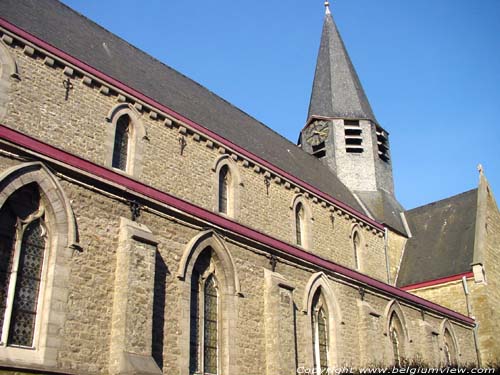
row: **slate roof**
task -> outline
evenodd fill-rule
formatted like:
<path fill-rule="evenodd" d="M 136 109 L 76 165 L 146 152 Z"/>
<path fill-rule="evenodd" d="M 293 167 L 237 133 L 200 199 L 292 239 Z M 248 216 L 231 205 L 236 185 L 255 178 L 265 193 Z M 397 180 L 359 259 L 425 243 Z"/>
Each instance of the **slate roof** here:
<path fill-rule="evenodd" d="M 406 212 L 407 221 L 413 236 L 407 243 L 403 256 L 397 282 L 399 287 L 463 273 L 471 271 L 471 263 L 473 262 L 478 189 L 474 189 L 461 194 L 411 210 Z"/>
<path fill-rule="evenodd" d="M 404 208 L 400 204 L 393 195 L 384 190 L 381 189 L 377 191 L 355 191 L 356 195 L 360 198 L 366 208 L 375 219 L 404 235 L 407 236 L 406 230 L 401 217 L 401 213 L 404 212 Z"/>
<path fill-rule="evenodd" d="M 315 116 L 354 119 L 369 119 L 376 123 L 377 122 L 362 86 L 331 14 L 327 11 L 325 17 L 312 91 L 309 108 L 308 117 Z"/>
<path fill-rule="evenodd" d="M 236 144 L 357 210 L 363 212 L 353 195 L 328 168 L 315 158 L 253 118 L 202 86 L 143 52 L 56 0 L 0 0 L 0 16 L 11 23 L 106 74 L 116 79 Z"/>

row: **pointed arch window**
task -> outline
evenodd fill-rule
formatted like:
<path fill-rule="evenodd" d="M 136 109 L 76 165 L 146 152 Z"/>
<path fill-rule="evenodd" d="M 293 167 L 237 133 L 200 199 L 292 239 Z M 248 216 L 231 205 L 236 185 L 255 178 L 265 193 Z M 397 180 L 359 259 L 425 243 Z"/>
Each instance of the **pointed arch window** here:
<path fill-rule="evenodd" d="M 401 366 L 401 362 L 403 358 L 403 345 L 402 347 L 404 337 L 403 328 L 402 324 L 398 316 L 395 312 L 392 312 L 389 325 L 389 337 L 391 341 L 392 348 L 395 366 Z"/>
<path fill-rule="evenodd" d="M 354 263 L 356 268 L 359 269 L 360 267 L 359 257 L 359 253 L 361 246 L 361 238 L 359 233 L 356 229 L 353 233 L 353 238 L 352 238 L 354 253 Z"/>
<path fill-rule="evenodd" d="M 47 232 L 44 220 L 44 209 L 41 203 L 38 189 L 35 184 L 29 184 L 15 192 L 7 201 L 0 210 L 0 322 L 1 346 L 24 347 L 29 348 L 33 347 L 42 276 L 42 272 L 47 242 Z"/>
<path fill-rule="evenodd" d="M 312 321 L 313 345 L 314 367 L 317 373 L 325 373 L 328 368 L 328 349 L 329 345 L 328 328 L 328 312 L 321 293 L 321 289 L 318 289 L 315 296 L 314 296 L 312 308 Z"/>
<path fill-rule="evenodd" d="M 127 170 L 129 153 L 130 136 L 131 130 L 130 118 L 126 113 L 118 118 L 116 125 L 114 143 L 112 159 L 112 167 L 125 171 Z"/>
<path fill-rule="evenodd" d="M 191 305 L 190 312 L 191 316 L 190 331 L 190 374 L 203 375 L 215 375 L 219 374 L 219 360 L 218 356 L 219 346 L 219 294 L 215 275 L 206 268 L 209 263 L 208 257 L 204 257 L 199 262 L 199 267 L 193 268 L 191 288 Z M 210 253 L 211 249 L 205 250 L 205 252 Z"/>
<path fill-rule="evenodd" d="M 390 333 L 391 339 L 392 347 L 394 358 L 394 362 L 396 366 L 400 366 L 401 359 L 400 350 L 400 346 L 399 342 L 400 342 L 397 331 L 395 329 L 391 329 Z"/>
<path fill-rule="evenodd" d="M 452 366 L 457 364 L 457 360 L 456 353 L 457 353 L 453 338 L 449 330 L 445 328 L 444 334 L 444 338 L 443 336 L 444 342 L 443 348 L 445 359 L 445 365 L 448 366 Z"/>
<path fill-rule="evenodd" d="M 218 206 L 218 210 L 220 213 L 227 214 L 229 213 L 230 198 L 231 174 L 228 165 L 221 166 L 219 173 L 219 187 Z"/>
<path fill-rule="evenodd" d="M 295 221 L 296 237 L 296 241 L 297 245 L 302 246 L 304 245 L 304 240 L 303 236 L 304 236 L 305 213 L 303 205 L 300 202 L 296 205 L 295 210 Z"/>

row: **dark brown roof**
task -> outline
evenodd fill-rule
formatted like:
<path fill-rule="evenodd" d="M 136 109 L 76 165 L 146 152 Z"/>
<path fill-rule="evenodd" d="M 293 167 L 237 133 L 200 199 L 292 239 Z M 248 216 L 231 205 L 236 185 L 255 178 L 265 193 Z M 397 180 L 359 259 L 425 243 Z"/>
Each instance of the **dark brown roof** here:
<path fill-rule="evenodd" d="M 461 194 L 411 210 L 407 211 L 406 215 L 412 236 L 408 241 L 404 252 L 397 281 L 397 286 L 404 286 L 458 274 L 471 271 L 471 264 L 473 260 L 475 233 L 475 227 L 477 207 L 477 188 Z"/>
<path fill-rule="evenodd" d="M 357 210 L 363 212 L 353 195 L 327 167 L 314 157 L 306 153 L 294 144 L 253 118 L 202 86 L 143 52 L 56 0 L 1 0 L 0 5 L 0 15 L 9 22 L 93 67 L 131 87 L 191 120 L 220 135 L 241 147 Z"/>

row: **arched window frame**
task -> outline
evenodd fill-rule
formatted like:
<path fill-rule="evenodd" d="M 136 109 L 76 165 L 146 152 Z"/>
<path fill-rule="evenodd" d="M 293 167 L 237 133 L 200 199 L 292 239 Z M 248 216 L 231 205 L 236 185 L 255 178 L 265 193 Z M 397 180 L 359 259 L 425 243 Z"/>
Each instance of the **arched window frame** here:
<path fill-rule="evenodd" d="M 306 325 L 304 331 L 307 335 L 307 339 L 311 344 L 306 347 L 308 358 L 310 358 L 311 369 L 316 363 L 315 358 L 314 323 L 315 307 L 323 307 L 326 314 L 328 346 L 327 355 L 327 363 L 329 367 L 340 366 L 341 351 L 343 347 L 342 342 L 342 335 L 341 328 L 343 324 L 342 314 L 338 300 L 330 284 L 328 277 L 322 272 L 318 272 L 311 276 L 305 287 L 302 305 L 302 312 L 309 317 L 305 321 Z M 320 292 L 321 302 L 321 306 L 315 305 L 316 298 Z"/>
<path fill-rule="evenodd" d="M 207 272 L 202 274 L 206 276 L 213 274 L 217 283 L 219 298 L 218 302 L 219 324 L 218 370 L 220 374 L 226 374 L 237 373 L 236 366 L 236 351 L 235 336 L 232 331 L 236 325 L 238 311 L 236 300 L 241 294 L 240 285 L 234 261 L 222 238 L 213 231 L 209 230 L 200 233 L 187 244 L 180 262 L 177 276 L 181 283 L 180 288 L 182 295 L 187 296 L 182 301 L 184 311 L 191 311 L 192 283 L 193 272 L 199 259 L 206 256 L 206 251 L 212 251 L 209 258 L 210 264 Z M 180 363 L 181 375 L 190 375 L 190 356 L 183 356 Z M 181 339 L 181 349 L 190 354 L 190 334 Z M 191 322 L 191 313 L 180 322 L 184 332 L 190 332 Z"/>
<path fill-rule="evenodd" d="M 440 346 L 442 350 L 442 364 L 446 366 L 453 366 L 458 364 L 459 352 L 458 342 L 452 325 L 448 319 L 444 319 L 440 326 Z"/>
<path fill-rule="evenodd" d="M 291 217 L 293 232 L 293 243 L 305 249 L 311 249 L 313 240 L 312 239 L 312 228 L 314 219 L 313 218 L 311 209 L 307 201 L 303 195 L 297 194 L 293 199 L 290 206 L 291 212 Z"/>
<path fill-rule="evenodd" d="M 1 329 L 0 346 L 9 347 L 34 348 L 35 339 L 39 336 L 40 326 L 40 315 L 39 313 L 43 299 L 40 294 L 44 290 L 47 267 L 48 253 L 47 249 L 50 248 L 50 238 L 47 234 L 47 227 L 44 220 L 45 212 L 45 208 L 41 198 L 39 197 L 36 205 L 38 206 L 34 212 L 24 219 L 16 217 L 16 221 L 13 246 L 11 250 L 10 261 L 11 266 L 10 275 L 6 283 L 8 287 L 6 302 L 6 308 L 4 314 L 1 318 L 3 323 Z M 14 307 L 18 298 L 21 298 L 17 294 L 18 288 L 22 274 L 22 259 L 24 254 L 27 250 L 23 245 L 25 244 L 26 232 L 28 228 L 37 222 L 41 229 L 41 236 L 43 239 L 43 251 L 39 276 L 39 286 L 33 297 L 36 301 L 34 308 L 34 313 L 35 319 L 30 344 L 12 343 L 12 334 L 15 314 Z M 36 189 L 36 194 L 39 194 L 38 188 L 36 184 L 32 183 L 31 189 Z M 26 185 L 16 191 L 30 187 Z"/>
<path fill-rule="evenodd" d="M 237 219 L 239 215 L 240 199 L 240 191 L 243 185 L 242 179 L 237 165 L 229 155 L 225 154 L 218 158 L 215 162 L 212 168 L 214 175 L 215 196 L 214 203 L 214 211 L 226 216 Z M 221 177 L 225 170 L 227 171 L 229 178 L 225 181 L 227 182 L 226 189 L 226 210 L 221 210 L 221 199 L 224 194 L 223 190 L 224 188 Z"/>
<path fill-rule="evenodd" d="M 392 300 L 387 306 L 385 311 L 386 325 L 384 334 L 388 337 L 391 356 L 393 357 L 395 365 L 401 365 L 403 360 L 409 355 L 408 350 L 410 341 L 405 316 L 399 304 L 396 300 Z"/>
<path fill-rule="evenodd" d="M 314 367 L 318 373 L 324 373 L 329 367 L 328 357 L 329 347 L 329 330 L 328 317 L 329 315 L 327 306 L 320 288 L 318 288 L 313 298 L 312 315 L 313 347 Z M 324 336 L 324 343 L 321 342 L 321 337 Z"/>
<path fill-rule="evenodd" d="M 126 173 L 135 177 L 140 177 L 142 170 L 142 162 L 145 140 L 147 139 L 146 135 L 146 131 L 140 115 L 129 103 L 116 106 L 108 113 L 106 119 L 110 126 L 108 126 L 106 146 L 107 154 L 105 165 L 113 169 L 122 173 Z M 117 131 L 120 119 L 124 118 L 125 115 L 129 118 L 128 127 L 128 135 L 127 150 L 125 168 L 121 169 L 113 166 L 113 160 L 115 152 L 115 142 L 117 135 Z"/>
<path fill-rule="evenodd" d="M 219 353 L 220 349 L 221 335 L 220 329 L 222 314 L 220 314 L 220 305 L 219 288 L 213 264 L 210 264 L 209 268 L 205 270 L 202 274 L 193 273 L 191 283 L 196 284 L 197 295 L 191 295 L 192 300 L 191 309 L 194 309 L 193 303 L 197 304 L 196 308 L 197 316 L 191 315 L 191 329 L 193 326 L 193 320 L 196 320 L 196 334 L 195 351 L 193 354 L 193 334 L 190 330 L 190 374 L 220 374 L 220 357 Z M 216 293 L 215 310 L 216 308 L 215 317 L 209 320 L 207 314 L 207 303 L 208 297 L 207 288 L 212 282 Z M 215 338 L 211 341 L 215 341 L 215 348 L 213 342 L 211 346 L 207 344 L 207 327 L 210 322 L 215 323 Z M 207 364 L 207 357 L 215 350 L 215 365 L 211 366 Z M 192 292 L 194 289 L 192 284 Z M 192 368 L 194 364 L 196 368 Z M 197 357 L 192 358 L 193 355 Z"/>
<path fill-rule="evenodd" d="M 356 270 L 363 270 L 364 261 L 364 248 L 366 247 L 364 237 L 361 229 L 358 224 L 353 224 L 351 228 L 351 233 L 350 237 L 351 241 L 351 245 L 353 250 L 353 264 Z"/>
<path fill-rule="evenodd" d="M 8 105 L 10 94 L 10 90 L 12 82 L 19 79 L 19 75 L 18 66 L 15 60 L 9 50 L 6 44 L 0 39 L 0 122 L 3 120 L 7 113 Z"/>
<path fill-rule="evenodd" d="M 66 308 L 69 280 L 68 264 L 74 251 L 81 249 L 78 243 L 78 235 L 74 216 L 69 202 L 56 177 L 40 162 L 32 162 L 19 165 L 6 170 L 0 174 L 0 209 L 14 193 L 24 186 L 32 183 L 37 185 L 44 210 L 43 215 L 48 236 L 45 248 L 42 275 L 39 292 L 33 343 L 31 348 L 14 347 L 4 345 L 0 347 L 0 361 L 20 361 L 24 364 L 46 369 L 57 369 L 57 360 L 59 351 L 63 349 L 62 333 L 66 318 Z"/>

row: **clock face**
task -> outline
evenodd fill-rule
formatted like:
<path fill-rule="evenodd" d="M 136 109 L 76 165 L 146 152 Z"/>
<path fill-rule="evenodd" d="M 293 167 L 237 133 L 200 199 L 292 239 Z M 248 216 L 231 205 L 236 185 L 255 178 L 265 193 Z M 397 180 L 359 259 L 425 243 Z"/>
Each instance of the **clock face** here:
<path fill-rule="evenodd" d="M 320 120 L 316 120 L 305 129 L 304 133 L 306 142 L 313 146 L 317 146 L 327 138 L 329 130 L 328 123 L 327 121 Z"/>

